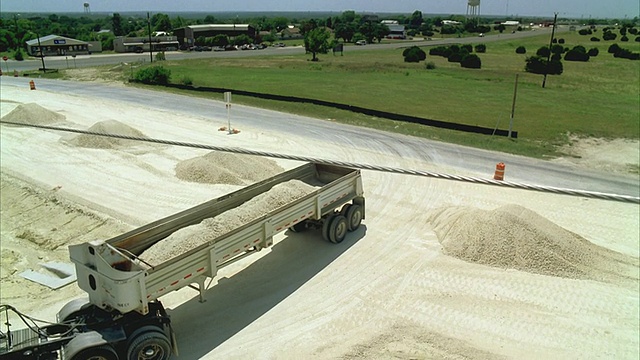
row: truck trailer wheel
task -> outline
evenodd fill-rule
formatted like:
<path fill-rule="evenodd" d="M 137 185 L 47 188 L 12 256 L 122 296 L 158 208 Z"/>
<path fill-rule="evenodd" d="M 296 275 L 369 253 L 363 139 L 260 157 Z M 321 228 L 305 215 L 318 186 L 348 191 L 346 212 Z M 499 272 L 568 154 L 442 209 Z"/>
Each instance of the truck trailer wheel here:
<path fill-rule="evenodd" d="M 336 215 L 331 219 L 328 230 L 328 237 L 331 242 L 335 243 L 339 243 L 343 241 L 346 236 L 348 229 L 348 223 L 347 218 L 341 215 Z"/>
<path fill-rule="evenodd" d="M 118 357 L 115 351 L 111 346 L 107 345 L 103 345 L 82 350 L 73 356 L 71 360 L 118 360 Z"/>
<path fill-rule="evenodd" d="M 144 332 L 137 336 L 130 342 L 127 353 L 127 360 L 168 360 L 171 354 L 171 348 L 169 340 L 163 333 L 155 331 L 147 331 L 149 332 Z"/>
<path fill-rule="evenodd" d="M 348 231 L 355 231 L 360 225 L 362 221 L 362 207 L 357 204 L 353 204 L 348 208 L 346 213 L 346 217 L 348 224 Z"/>

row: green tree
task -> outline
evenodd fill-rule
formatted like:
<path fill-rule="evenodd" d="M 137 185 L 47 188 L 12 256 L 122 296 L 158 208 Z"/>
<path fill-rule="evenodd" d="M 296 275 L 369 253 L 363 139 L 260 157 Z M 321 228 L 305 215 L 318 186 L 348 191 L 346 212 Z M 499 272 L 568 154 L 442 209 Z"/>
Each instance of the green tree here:
<path fill-rule="evenodd" d="M 156 14 L 154 14 L 151 20 L 151 24 L 154 31 L 172 32 L 172 24 L 170 19 L 168 15 L 160 13 Z"/>
<path fill-rule="evenodd" d="M 124 31 L 122 25 L 122 21 L 121 17 L 119 13 L 114 13 L 111 19 L 112 25 L 112 29 L 113 33 L 117 36 L 121 36 L 124 35 Z"/>
<path fill-rule="evenodd" d="M 426 54 L 422 49 L 417 46 L 413 46 L 409 48 L 408 48 L 403 51 L 404 62 L 414 62 L 416 63 L 426 59 Z"/>
<path fill-rule="evenodd" d="M 351 42 L 356 32 L 356 28 L 354 24 L 353 23 L 349 23 L 339 22 L 335 27 L 335 34 L 336 38 L 341 38 L 346 42 Z"/>
<path fill-rule="evenodd" d="M 315 28 L 307 33 L 304 38 L 305 48 L 307 51 L 312 53 L 312 61 L 318 61 L 317 53 L 326 53 L 330 47 L 329 40 L 330 36 L 331 36 L 330 32 L 323 28 Z"/>
<path fill-rule="evenodd" d="M 417 10 L 415 11 L 414 11 L 410 18 L 410 24 L 409 22 L 410 27 L 414 29 L 418 29 L 422 24 L 423 20 L 423 15 L 421 11 Z"/>
<path fill-rule="evenodd" d="M 217 20 L 215 18 L 213 15 L 206 15 L 203 21 L 206 24 L 215 24 Z"/>

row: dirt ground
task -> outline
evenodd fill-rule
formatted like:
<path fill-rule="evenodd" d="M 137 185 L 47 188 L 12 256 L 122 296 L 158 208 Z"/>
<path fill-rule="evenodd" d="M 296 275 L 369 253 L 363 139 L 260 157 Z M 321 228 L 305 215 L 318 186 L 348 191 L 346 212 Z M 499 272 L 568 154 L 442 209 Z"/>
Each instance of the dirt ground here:
<path fill-rule="evenodd" d="M 161 298 L 172 318 L 182 359 L 278 359 L 405 359 L 594 358 L 637 359 L 640 354 L 640 299 L 639 278 L 640 214 L 639 205 L 432 179 L 362 171 L 368 212 L 362 227 L 337 246 L 322 241 L 319 234 L 279 233 L 272 248 L 222 269 L 206 293 L 206 303 L 197 302 L 197 293 L 187 288 Z M 1 159 L 0 300 L 36 317 L 52 320 L 62 304 L 83 294 L 74 283 L 55 291 L 18 276 L 23 270 L 40 269 L 40 262 L 68 261 L 67 245 L 111 237 L 242 187 L 236 183 L 195 182 L 176 175 L 177 166 L 207 155 L 203 150 L 125 143 L 95 144 L 57 132 L 1 125 L 0 130 Z M 420 159 L 391 157 L 372 148 L 349 151 L 306 138 L 287 138 L 287 134 L 243 127 L 241 134 L 227 136 L 202 119 L 167 114 L 122 103 L 39 91 L 36 96 L 31 91 L 2 85 L 0 114 L 3 118 L 20 106 L 36 103 L 42 108 L 35 119 L 89 130 L 97 121 L 83 110 L 89 105 L 101 118 L 122 123 L 148 137 L 175 138 L 177 134 L 192 141 L 278 152 L 283 143 L 296 149 L 301 156 L 347 157 L 345 161 L 389 164 L 409 168 L 427 167 Z M 636 141 L 574 138 L 568 157 L 554 161 L 621 174 L 638 174 L 640 144 Z M 275 160 L 282 169 L 293 168 L 298 162 Z"/>

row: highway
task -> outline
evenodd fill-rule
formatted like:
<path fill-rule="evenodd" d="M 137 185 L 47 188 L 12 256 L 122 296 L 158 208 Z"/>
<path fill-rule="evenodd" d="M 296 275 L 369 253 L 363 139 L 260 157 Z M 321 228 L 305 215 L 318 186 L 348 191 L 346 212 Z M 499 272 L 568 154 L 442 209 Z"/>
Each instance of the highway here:
<path fill-rule="evenodd" d="M 450 38 L 439 38 L 435 37 L 430 40 L 408 40 L 404 42 L 373 44 L 362 46 L 347 44 L 344 49 L 345 54 L 354 51 L 365 51 L 375 49 L 396 49 L 414 45 L 421 46 L 433 46 L 457 43 L 473 44 L 480 43 L 486 43 L 503 40 L 507 38 L 514 39 L 535 36 L 542 34 L 550 34 L 550 29 L 540 28 L 534 31 L 527 31 L 512 33 L 493 34 L 482 37 Z M 123 63 L 147 62 L 152 61 L 149 53 L 124 53 L 120 54 L 103 54 L 77 55 L 75 59 L 70 56 L 55 56 L 45 57 L 45 68 L 53 69 L 81 68 Z M 251 50 L 215 52 L 174 51 L 165 53 L 167 60 L 176 60 L 206 58 L 226 58 L 260 56 L 270 56 L 300 54 L 305 54 L 303 46 L 290 46 L 288 47 L 271 47 L 261 50 Z M 15 70 L 19 72 L 35 70 L 42 68 L 42 60 L 35 58 L 22 61 L 16 61 L 11 59 L 1 64 L 2 70 L 10 73 Z M 558 28 L 559 32 L 567 30 L 563 28 Z M 304 40 L 300 39 L 301 45 Z"/>

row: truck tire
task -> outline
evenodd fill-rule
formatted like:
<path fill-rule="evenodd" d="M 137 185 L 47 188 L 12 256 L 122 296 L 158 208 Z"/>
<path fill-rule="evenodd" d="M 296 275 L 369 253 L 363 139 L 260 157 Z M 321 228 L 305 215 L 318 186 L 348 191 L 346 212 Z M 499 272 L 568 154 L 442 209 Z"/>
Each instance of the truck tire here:
<path fill-rule="evenodd" d="M 327 216 L 324 219 L 322 226 L 322 238 L 327 241 L 331 241 L 329 237 L 329 229 L 331 222 L 335 217 L 336 215 L 332 213 L 332 214 Z"/>
<path fill-rule="evenodd" d="M 341 215 L 336 215 L 330 222 L 328 230 L 328 237 L 331 242 L 335 243 L 339 243 L 343 241 L 348 231 L 348 223 L 347 218 Z"/>
<path fill-rule="evenodd" d="M 89 348 L 82 350 L 72 357 L 71 360 L 118 360 L 118 357 L 115 351 L 111 346 L 107 345 L 98 346 Z"/>
<path fill-rule="evenodd" d="M 354 231 L 359 228 L 363 218 L 362 213 L 362 207 L 357 204 L 352 204 L 348 209 L 346 213 L 346 217 L 348 224 L 348 231 Z"/>
<path fill-rule="evenodd" d="M 170 358 L 171 354 L 171 346 L 169 340 L 163 333 L 155 331 L 148 331 L 140 334 L 130 341 L 127 352 L 127 360 L 166 360 Z"/>

